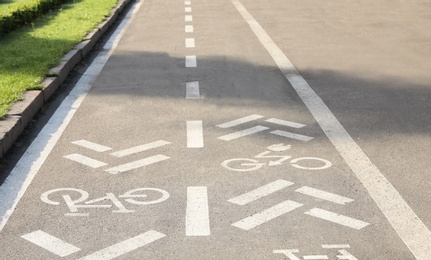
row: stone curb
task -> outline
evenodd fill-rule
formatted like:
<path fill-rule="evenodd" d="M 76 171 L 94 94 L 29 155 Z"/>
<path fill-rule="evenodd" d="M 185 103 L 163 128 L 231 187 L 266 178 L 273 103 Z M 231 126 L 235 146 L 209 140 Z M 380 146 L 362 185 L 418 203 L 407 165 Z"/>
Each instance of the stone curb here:
<path fill-rule="evenodd" d="M 119 0 L 116 7 L 111 10 L 110 15 L 106 20 L 102 22 L 78 44 L 62 58 L 59 65 L 50 69 L 46 78 L 41 82 L 43 90 L 28 91 L 23 94 L 23 100 L 13 104 L 9 111 L 5 120 L 0 121 L 0 159 L 4 156 L 24 130 L 28 124 L 36 114 L 57 90 L 77 64 L 83 60 L 90 52 L 101 37 L 116 20 L 126 7 L 132 0 Z"/>

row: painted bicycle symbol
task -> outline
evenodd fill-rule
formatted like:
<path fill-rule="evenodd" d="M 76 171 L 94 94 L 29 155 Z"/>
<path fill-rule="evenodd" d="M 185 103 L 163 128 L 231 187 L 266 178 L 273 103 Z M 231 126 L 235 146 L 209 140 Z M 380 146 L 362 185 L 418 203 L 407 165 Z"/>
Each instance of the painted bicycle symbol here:
<path fill-rule="evenodd" d="M 71 188 L 61 188 L 48 191 L 42 194 L 40 198 L 44 202 L 51 205 L 60 206 L 64 201 L 70 212 L 65 214 L 67 216 L 89 216 L 89 213 L 83 213 L 79 212 L 79 209 L 86 208 L 86 209 L 95 208 L 115 208 L 111 211 L 114 213 L 131 213 L 136 210 L 130 210 L 125 207 L 121 199 L 130 204 L 139 205 L 150 205 L 162 202 L 168 199 L 170 195 L 167 191 L 156 188 L 139 188 L 127 191 L 123 194 L 117 196 L 112 193 L 106 193 L 106 196 L 94 199 L 88 200 L 90 194 L 86 191 L 81 189 Z"/>
<path fill-rule="evenodd" d="M 254 171 L 259 169 L 264 166 L 273 166 L 282 165 L 286 161 L 290 160 L 289 162 L 291 166 L 299 169 L 310 170 L 321 170 L 329 168 L 333 165 L 331 162 L 325 159 L 314 157 L 300 157 L 292 159 L 292 156 L 288 155 L 276 155 L 275 153 L 286 151 L 290 149 L 292 145 L 279 144 L 275 144 L 267 147 L 268 150 L 259 154 L 253 157 L 256 159 L 246 158 L 235 158 L 226 160 L 221 163 L 222 166 L 227 169 L 232 171 L 243 172 Z M 269 159 L 271 160 L 268 162 L 263 162 L 257 159 Z"/>

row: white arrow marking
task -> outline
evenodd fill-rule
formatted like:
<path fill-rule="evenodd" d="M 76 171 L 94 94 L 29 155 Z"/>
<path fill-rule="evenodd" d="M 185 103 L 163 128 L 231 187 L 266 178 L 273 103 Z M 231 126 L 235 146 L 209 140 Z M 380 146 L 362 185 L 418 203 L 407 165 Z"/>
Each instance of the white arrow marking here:
<path fill-rule="evenodd" d="M 135 237 L 131 238 L 119 243 L 98 251 L 80 259 L 81 260 L 108 260 L 113 259 L 120 256 L 132 251 L 156 241 L 166 236 L 158 231 L 150 230 L 146 232 Z"/>
<path fill-rule="evenodd" d="M 158 155 L 139 160 L 129 163 L 121 165 L 105 170 L 105 172 L 107 172 L 111 174 L 116 174 L 140 168 L 149 165 L 160 162 L 165 160 L 170 159 L 170 157 L 163 155 Z"/>
<path fill-rule="evenodd" d="M 249 230 L 254 228 L 271 220 L 289 212 L 294 210 L 304 205 L 293 201 L 287 200 L 263 211 L 250 216 L 237 222 L 231 225 L 245 230 Z"/>
<path fill-rule="evenodd" d="M 153 149 L 164 146 L 170 144 L 170 142 L 162 140 L 161 140 L 138 146 L 133 147 L 123 150 L 111 153 L 112 156 L 118 157 L 122 157 L 145 151 Z"/>
<path fill-rule="evenodd" d="M 208 199 L 207 191 L 207 187 L 187 187 L 187 202 L 185 222 L 186 224 L 186 236 L 210 236 L 209 212 Z"/>
<path fill-rule="evenodd" d="M 312 196 L 314 196 L 313 197 L 329 201 L 335 203 L 343 205 L 347 205 L 346 204 L 354 201 L 355 200 L 349 198 L 332 193 L 313 188 L 306 186 L 304 186 L 294 191 L 307 195 Z"/>
<path fill-rule="evenodd" d="M 279 130 L 275 130 L 277 131 L 273 131 L 270 133 L 276 135 L 293 139 L 301 141 L 309 141 L 315 138 L 311 137 L 305 135 L 297 134 L 285 131 Z"/>
<path fill-rule="evenodd" d="M 74 253 L 81 250 L 81 249 L 63 241 L 63 240 L 57 238 L 43 231 L 39 230 L 22 236 L 20 236 L 30 242 L 39 246 L 61 257 L 64 257 Z"/>
<path fill-rule="evenodd" d="M 267 122 L 276 124 L 280 125 L 285 126 L 296 128 L 302 128 L 306 126 L 306 125 L 289 121 L 282 120 L 274 118 L 269 119 L 265 120 Z"/>
<path fill-rule="evenodd" d="M 242 124 L 252 121 L 262 118 L 263 118 L 263 116 L 257 115 L 252 115 L 248 116 L 231 121 L 221 124 L 217 125 L 217 127 L 224 128 L 228 128 Z"/>
<path fill-rule="evenodd" d="M 71 143 L 85 148 L 90 149 L 97 152 L 103 152 L 107 151 L 112 150 L 112 148 L 95 143 L 85 140 L 80 140 L 72 142 Z"/>
<path fill-rule="evenodd" d="M 267 164 L 270 166 L 273 166 L 280 165 L 285 161 L 291 158 L 291 156 L 272 155 L 268 156 L 267 154 L 271 153 L 271 151 L 267 151 L 262 153 L 254 157 L 257 158 L 280 158 L 279 160 L 275 161 L 271 161 Z"/>
<path fill-rule="evenodd" d="M 285 188 L 294 184 L 294 183 L 280 179 L 275 181 L 248 192 L 236 197 L 229 200 L 228 201 L 235 204 L 240 205 L 245 205 L 249 203 L 271 194 Z"/>
<path fill-rule="evenodd" d="M 239 138 L 249 135 L 250 135 L 266 130 L 270 128 L 262 126 L 261 126 L 258 126 L 254 127 L 243 130 L 229 134 L 219 137 L 217 138 L 219 139 L 227 141 L 230 141 Z"/>
<path fill-rule="evenodd" d="M 83 155 L 77 154 L 71 154 L 63 157 L 68 159 L 93 168 L 98 168 L 107 165 L 106 163 L 90 158 Z"/>
<path fill-rule="evenodd" d="M 359 230 L 369 225 L 369 223 L 359 220 L 352 218 L 336 213 L 317 208 L 314 208 L 304 213 L 305 214 L 319 218 L 335 223 L 348 227 L 353 228 Z"/>

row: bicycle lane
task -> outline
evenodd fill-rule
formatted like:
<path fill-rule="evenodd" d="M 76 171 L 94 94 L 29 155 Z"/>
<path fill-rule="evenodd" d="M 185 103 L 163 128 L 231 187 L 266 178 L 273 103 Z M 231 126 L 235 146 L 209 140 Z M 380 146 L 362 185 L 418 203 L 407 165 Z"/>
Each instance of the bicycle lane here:
<path fill-rule="evenodd" d="M 324 255 L 332 259 L 414 259 L 357 179 L 326 137 L 311 115 L 261 46 L 230 2 L 189 1 L 170 4 L 145 1 L 93 87 L 27 190 L 1 234 L 3 252 L 7 259 L 37 258 L 42 259 L 66 258 L 109 259 L 120 257 L 127 259 L 216 259 L 220 258 L 245 259 L 277 259 Z"/>

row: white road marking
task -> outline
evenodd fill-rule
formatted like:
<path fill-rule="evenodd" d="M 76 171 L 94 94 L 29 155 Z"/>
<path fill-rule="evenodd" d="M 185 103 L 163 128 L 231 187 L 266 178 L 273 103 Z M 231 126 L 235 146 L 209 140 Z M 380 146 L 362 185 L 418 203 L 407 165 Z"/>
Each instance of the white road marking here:
<path fill-rule="evenodd" d="M 185 1 L 185 3 L 184 1 L 185 5 L 191 5 L 191 1 Z"/>
<path fill-rule="evenodd" d="M 304 186 L 294 191 L 317 198 L 339 204 L 344 205 L 348 203 L 352 202 L 355 200 L 349 198 L 332 193 L 317 189 L 306 186 Z"/>
<path fill-rule="evenodd" d="M 194 32 L 194 28 L 193 25 L 185 25 L 185 32 L 188 33 L 193 33 Z"/>
<path fill-rule="evenodd" d="M 70 255 L 81 250 L 81 249 L 75 246 L 65 242 L 64 241 L 45 232 L 40 230 L 28 234 L 20 236 L 30 242 L 39 246 L 45 249 L 58 256 L 63 257 Z"/>
<path fill-rule="evenodd" d="M 346 248 L 350 248 L 350 245 L 346 244 L 329 244 L 327 245 L 322 245 L 322 248 L 327 249 L 331 249 Z"/>
<path fill-rule="evenodd" d="M 80 154 L 69 154 L 71 155 L 63 156 L 63 157 L 68 159 L 79 163 L 90 167 L 96 169 L 104 166 L 107 165 L 106 163 L 90 158 Z"/>
<path fill-rule="evenodd" d="M 203 130 L 202 121 L 187 121 L 187 147 L 190 148 L 200 148 L 204 147 L 203 132 Z"/>
<path fill-rule="evenodd" d="M 198 81 L 194 81 L 192 82 L 186 82 L 186 99 L 201 99 L 200 92 L 199 83 Z"/>
<path fill-rule="evenodd" d="M 153 149 L 164 146 L 170 144 L 170 142 L 162 140 L 159 140 L 154 142 L 138 146 L 133 147 L 112 153 L 110 154 L 116 157 L 122 157 L 145 151 Z"/>
<path fill-rule="evenodd" d="M 185 20 L 186 22 L 190 22 L 194 20 L 193 19 L 192 15 L 185 15 Z"/>
<path fill-rule="evenodd" d="M 209 210 L 208 201 L 207 187 L 203 186 L 201 187 L 187 187 L 187 201 L 185 222 L 186 226 L 186 236 L 210 236 Z"/>
<path fill-rule="evenodd" d="M 279 130 L 275 130 L 270 133 L 276 135 L 293 139 L 306 142 L 311 140 L 315 138 L 311 137 L 305 135 L 297 134 L 285 131 Z"/>
<path fill-rule="evenodd" d="M 341 254 L 343 255 L 336 255 L 337 259 L 350 260 L 359 260 L 347 251 L 343 249 L 342 249 L 337 251 Z"/>
<path fill-rule="evenodd" d="M 217 127 L 222 128 L 228 128 L 242 124 L 252 121 L 262 118 L 263 118 L 263 116 L 257 115 L 252 115 L 248 116 L 231 121 L 221 124 L 217 125 Z"/>
<path fill-rule="evenodd" d="M 185 7 L 185 12 L 190 13 L 188 12 L 192 12 L 192 8 L 190 7 Z"/>
<path fill-rule="evenodd" d="M 186 38 L 185 40 L 185 44 L 186 48 L 195 48 L 195 39 L 193 38 Z"/>
<path fill-rule="evenodd" d="M 333 165 L 332 164 L 330 161 L 320 158 L 314 157 L 301 157 L 291 160 L 290 162 L 292 166 L 299 169 L 310 170 L 321 170 L 329 168 Z M 303 161 L 305 160 L 306 161 L 318 161 L 323 163 L 323 165 L 321 166 L 303 166 L 298 164 L 298 162 Z"/>
<path fill-rule="evenodd" d="M 228 200 L 229 202 L 240 205 L 245 205 L 249 203 L 271 194 L 285 188 L 294 184 L 294 183 L 280 179 L 280 180 L 275 181 L 248 192 L 234 198 Z"/>
<path fill-rule="evenodd" d="M 111 150 L 112 150 L 112 148 L 95 143 L 85 140 L 78 140 L 70 143 L 89 149 L 98 152 L 105 152 Z"/>
<path fill-rule="evenodd" d="M 117 174 L 140 168 L 146 166 L 163 161 L 171 158 L 169 157 L 164 155 L 158 154 L 160 155 L 157 155 L 146 158 L 128 163 L 111 168 L 105 170 L 105 172 L 107 172 L 111 174 Z"/>
<path fill-rule="evenodd" d="M 273 253 L 276 254 L 283 254 L 289 258 L 291 260 L 300 260 L 300 258 L 296 257 L 294 253 L 299 253 L 299 250 L 297 249 L 288 249 L 284 250 L 273 250 Z"/>
<path fill-rule="evenodd" d="M 271 119 L 264 120 L 267 122 L 276 124 L 280 125 L 285 126 L 296 128 L 302 128 L 306 126 L 306 125 L 294 122 L 282 120 L 274 118 L 269 118 Z"/>
<path fill-rule="evenodd" d="M 149 230 L 149 231 L 111 246 L 91 254 L 80 259 L 81 260 L 108 260 L 116 258 L 137 249 L 147 245 L 160 239 L 167 236 L 159 232 L 153 230 Z"/>
<path fill-rule="evenodd" d="M 293 201 L 288 200 L 283 202 L 265 210 L 250 216 L 232 224 L 234 226 L 245 230 L 249 230 L 254 228 L 271 220 L 289 212 L 294 210 L 304 205 Z"/>
<path fill-rule="evenodd" d="M 130 24 L 129 21 L 142 5 L 142 0 L 133 5 L 129 12 L 120 24 L 103 48 L 106 51 L 100 52 L 73 89 L 63 101 L 60 106 L 23 155 L 0 188 L 0 198 L 2 198 L 2 203 L 0 203 L 0 215 L 1 219 L 0 226 L 0 231 L 2 230 L 19 201 L 49 155 L 84 99 L 109 58 L 115 49 L 122 36 Z"/>
<path fill-rule="evenodd" d="M 197 59 L 195 55 L 189 55 L 191 56 L 186 56 L 185 59 L 185 67 L 189 68 L 196 67 L 197 67 Z"/>
<path fill-rule="evenodd" d="M 398 192 L 355 142 L 322 100 L 314 91 L 299 73 L 290 61 L 259 24 L 238 0 L 231 0 L 238 11 L 249 25 L 251 29 L 272 57 L 282 72 L 303 101 L 329 139 L 364 186 L 372 198 L 406 245 L 418 260 L 428 260 L 431 253 L 431 232 L 405 201 Z"/>
<path fill-rule="evenodd" d="M 260 126 L 257 126 L 250 128 L 236 132 L 219 137 L 217 138 L 219 139 L 227 141 L 230 141 L 239 138 L 249 135 L 251 135 L 269 129 L 268 127 Z"/>
<path fill-rule="evenodd" d="M 329 259 L 327 255 L 304 255 L 303 258 L 305 260 L 325 260 Z"/>
<path fill-rule="evenodd" d="M 314 208 L 304 213 L 305 214 L 319 218 L 325 220 L 345 226 L 359 230 L 369 225 L 369 223 L 349 217 L 336 213 L 317 208 Z"/>

